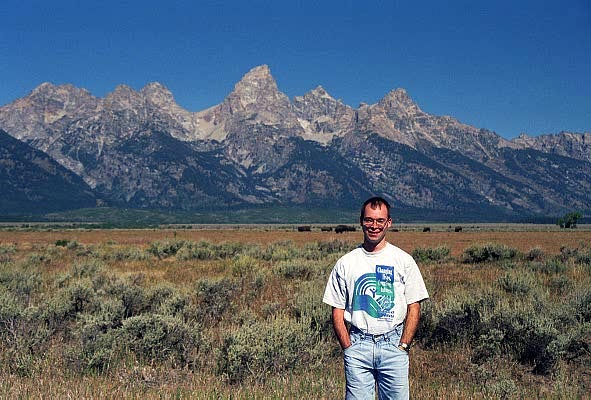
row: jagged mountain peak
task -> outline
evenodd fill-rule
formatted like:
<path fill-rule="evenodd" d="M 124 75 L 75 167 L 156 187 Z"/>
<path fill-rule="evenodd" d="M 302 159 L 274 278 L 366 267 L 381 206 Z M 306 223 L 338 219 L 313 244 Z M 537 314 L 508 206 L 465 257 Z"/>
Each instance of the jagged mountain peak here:
<path fill-rule="evenodd" d="M 57 85 L 53 83 L 49 82 L 43 82 L 32 91 L 31 94 L 43 94 L 59 92 L 72 91 L 81 91 L 88 92 L 84 89 L 78 88 L 71 84 L 63 84 Z"/>
<path fill-rule="evenodd" d="M 322 86 L 318 86 L 303 96 L 296 96 L 293 100 L 293 107 L 305 132 L 305 138 L 323 143 L 328 143 L 333 137 L 345 134 L 350 128 L 354 114 L 353 108 L 343 104 L 340 100 L 335 100 Z"/>
<path fill-rule="evenodd" d="M 262 80 L 273 79 L 269 66 L 265 64 L 257 66 L 248 71 L 243 77 L 242 80 Z"/>
<path fill-rule="evenodd" d="M 87 99 L 94 98 L 88 90 L 76 87 L 71 84 L 64 84 L 58 85 L 48 82 L 44 82 L 34 89 L 26 98 L 44 101 L 49 99 L 61 101 L 63 102 L 73 98 L 80 98 Z"/>
<path fill-rule="evenodd" d="M 303 99 L 309 99 L 311 98 L 328 100 L 330 102 L 336 102 L 343 103 L 339 100 L 334 99 L 328 92 L 327 92 L 325 88 L 320 85 L 318 85 L 318 86 L 307 93 L 303 96 L 298 96 L 293 100 L 297 101 L 301 101 Z"/>
<path fill-rule="evenodd" d="M 100 100 L 90 94 L 88 90 L 82 88 L 78 88 L 70 84 L 56 85 L 46 81 L 34 89 L 28 96 L 16 100 L 12 103 L 6 106 L 6 110 L 11 110 L 16 113 L 20 113 L 21 117 L 17 119 L 9 119 L 4 126 L 8 131 L 18 131 L 23 132 L 21 136 L 16 136 L 20 139 L 29 135 L 35 136 L 37 130 L 44 131 L 47 126 L 61 120 L 62 118 L 85 112 L 96 108 Z"/>
<path fill-rule="evenodd" d="M 318 96 L 323 97 L 328 97 L 332 98 L 325 89 L 325 88 L 320 85 L 317 86 L 317 87 L 310 92 Z"/>
<path fill-rule="evenodd" d="M 146 100 L 154 104 L 163 106 L 168 105 L 175 103 L 174 97 L 171 91 L 165 86 L 158 82 L 151 82 L 141 89 L 140 93 L 146 98 Z"/>
<path fill-rule="evenodd" d="M 43 82 L 38 86 L 31 91 L 30 96 L 48 95 L 57 91 L 59 86 L 54 84 L 50 82 Z"/>
<path fill-rule="evenodd" d="M 402 112 L 406 115 L 422 113 L 422 111 L 416 103 L 410 97 L 405 89 L 400 88 L 392 90 L 383 97 L 378 103 L 378 105 L 384 108 L 388 112 L 393 112 L 398 113 Z"/>
<path fill-rule="evenodd" d="M 111 108 L 119 110 L 136 110 L 141 107 L 142 107 L 145 101 L 141 93 L 135 90 L 129 86 L 124 84 L 121 84 L 116 87 L 114 91 L 108 94 L 104 99 L 103 103 L 106 108 Z"/>
<path fill-rule="evenodd" d="M 242 90 L 259 90 L 257 91 L 267 90 L 278 91 L 277 84 L 271 73 L 270 69 L 267 65 L 263 65 L 254 68 L 244 75 L 241 79 L 235 86 L 234 92 Z"/>
<path fill-rule="evenodd" d="M 158 82 L 154 81 L 156 82 L 151 82 L 147 84 L 143 87 L 141 91 L 143 92 L 146 91 L 154 90 L 161 91 L 165 91 L 170 92 L 168 88 L 164 85 L 162 83 Z"/>
<path fill-rule="evenodd" d="M 107 97 L 117 96 L 122 95 L 136 95 L 139 93 L 131 87 L 125 84 L 120 84 L 116 86 L 115 90 L 107 95 Z"/>
<path fill-rule="evenodd" d="M 272 76 L 268 65 L 263 65 L 251 69 L 235 86 L 234 90 L 228 97 L 232 104 L 234 113 L 240 109 L 246 109 L 253 105 L 261 104 L 280 103 L 283 105 L 289 104 L 289 100 L 286 95 L 279 91 L 276 82 Z"/>

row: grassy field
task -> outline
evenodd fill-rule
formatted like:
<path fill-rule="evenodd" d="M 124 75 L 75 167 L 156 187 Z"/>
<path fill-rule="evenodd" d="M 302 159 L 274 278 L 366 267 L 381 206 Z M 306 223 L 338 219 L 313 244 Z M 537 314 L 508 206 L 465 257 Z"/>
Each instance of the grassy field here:
<path fill-rule="evenodd" d="M 344 385 L 341 356 L 330 326 L 329 309 L 321 301 L 326 279 L 337 258 L 360 242 L 362 232 L 297 232 L 294 226 L 246 226 L 217 228 L 202 227 L 138 230 L 0 229 L 0 398 L 311 398 L 342 399 Z M 455 226 L 433 225 L 428 233 L 418 226 L 397 226 L 398 232 L 388 232 L 388 240 L 409 252 L 418 260 L 432 299 L 424 304 L 420 329 L 411 356 L 411 397 L 416 399 L 515 398 L 589 398 L 591 380 L 591 230 L 572 230 L 487 227 L 464 225 L 461 232 L 453 232 Z"/>

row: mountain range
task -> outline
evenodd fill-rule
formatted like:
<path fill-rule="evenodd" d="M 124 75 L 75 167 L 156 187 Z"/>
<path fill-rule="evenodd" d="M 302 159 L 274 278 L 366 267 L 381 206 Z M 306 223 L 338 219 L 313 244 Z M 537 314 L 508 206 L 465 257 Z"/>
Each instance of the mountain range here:
<path fill-rule="evenodd" d="M 0 108 L 0 214 L 42 213 L 86 207 L 107 206 L 126 208 L 193 211 L 277 207 L 356 209 L 366 197 L 376 194 L 388 198 L 399 212 L 441 220 L 469 219 L 495 221 L 522 220 L 551 217 L 575 210 L 588 214 L 591 209 L 591 133 L 564 132 L 534 137 L 523 135 L 508 141 L 494 132 L 464 124 L 452 117 L 431 115 L 421 110 L 403 88 L 390 91 L 376 104 L 361 104 L 355 109 L 334 98 L 321 86 L 292 99 L 280 91 L 266 64 L 252 69 L 236 85 L 222 103 L 195 113 L 178 106 L 168 88 L 153 82 L 138 91 L 122 84 L 102 99 L 83 89 L 68 85 L 41 84 L 28 95 Z"/>

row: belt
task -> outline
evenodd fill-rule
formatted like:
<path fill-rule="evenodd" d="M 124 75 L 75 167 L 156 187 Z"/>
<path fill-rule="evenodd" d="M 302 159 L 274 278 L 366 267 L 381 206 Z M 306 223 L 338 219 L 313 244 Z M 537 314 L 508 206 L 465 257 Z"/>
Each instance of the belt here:
<path fill-rule="evenodd" d="M 360 335 L 362 339 L 366 338 L 371 339 L 375 342 L 386 339 L 394 335 L 400 336 L 402 331 L 401 329 L 399 334 L 395 334 L 397 330 L 402 327 L 403 324 L 399 324 L 391 330 L 387 332 L 380 334 L 374 334 L 366 333 L 354 326 L 352 324 L 350 332 Z"/>

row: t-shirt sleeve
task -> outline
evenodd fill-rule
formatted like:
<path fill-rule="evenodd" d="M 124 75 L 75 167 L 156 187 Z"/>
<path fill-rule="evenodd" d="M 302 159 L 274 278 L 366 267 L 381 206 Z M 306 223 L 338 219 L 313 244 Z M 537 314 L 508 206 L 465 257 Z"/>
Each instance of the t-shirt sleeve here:
<path fill-rule="evenodd" d="M 417 302 L 427 299 L 429 296 L 423 279 L 420 271 L 415 261 L 410 256 L 406 266 L 405 289 L 405 296 L 407 304 L 411 304 Z"/>
<path fill-rule="evenodd" d="M 346 307 L 346 297 L 347 299 L 346 286 L 345 281 L 338 271 L 338 263 L 333 269 L 331 273 L 328 281 L 326 287 L 323 298 L 323 302 L 327 304 L 336 308 L 345 309 Z"/>

